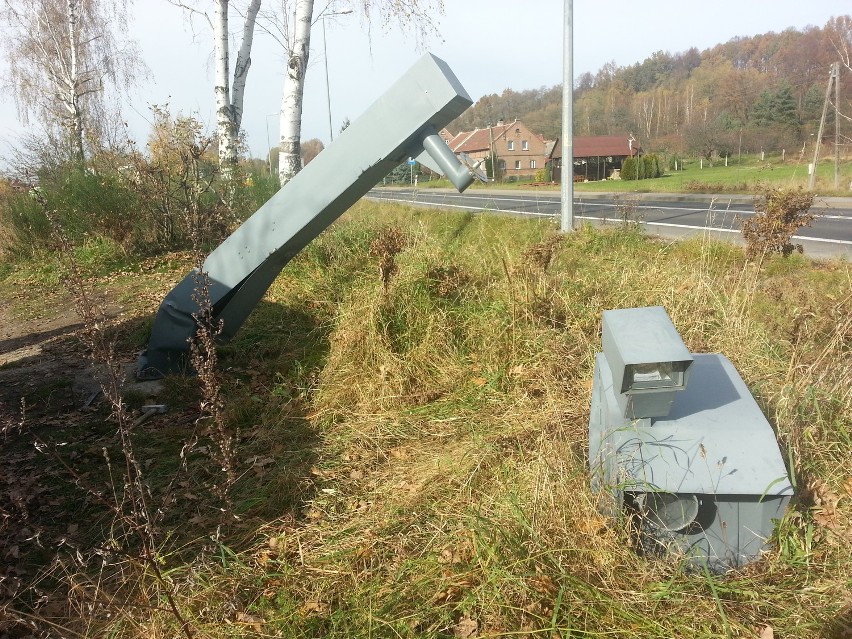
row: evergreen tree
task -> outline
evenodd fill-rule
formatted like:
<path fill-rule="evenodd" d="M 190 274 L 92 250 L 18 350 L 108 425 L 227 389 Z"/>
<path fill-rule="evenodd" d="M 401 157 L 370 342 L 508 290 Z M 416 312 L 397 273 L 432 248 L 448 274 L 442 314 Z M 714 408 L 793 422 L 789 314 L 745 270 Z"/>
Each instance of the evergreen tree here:
<path fill-rule="evenodd" d="M 793 129 L 798 129 L 800 125 L 800 121 L 798 116 L 796 102 L 791 88 L 789 84 L 784 82 L 774 94 L 772 102 L 772 118 L 773 122 L 779 125 Z"/>

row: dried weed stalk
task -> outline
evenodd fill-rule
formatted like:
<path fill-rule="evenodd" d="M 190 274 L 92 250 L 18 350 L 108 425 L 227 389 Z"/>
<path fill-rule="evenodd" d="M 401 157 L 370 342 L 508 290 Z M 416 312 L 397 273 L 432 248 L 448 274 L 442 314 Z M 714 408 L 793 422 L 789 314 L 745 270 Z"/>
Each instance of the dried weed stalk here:
<path fill-rule="evenodd" d="M 216 340 L 223 330 L 223 320 L 215 318 L 209 292 L 211 283 L 208 274 L 199 267 L 193 276 L 196 286 L 192 298 L 199 310 L 192 314 L 197 326 L 195 336 L 190 341 L 190 361 L 197 375 L 201 391 L 200 410 L 201 414 L 197 423 L 203 427 L 203 432 L 208 435 L 214 446 L 210 448 L 214 461 L 222 473 L 223 481 L 214 481 L 210 487 L 213 493 L 222 501 L 222 513 L 227 520 L 233 515 L 233 505 L 230 495 L 230 489 L 237 480 L 235 443 L 237 439 L 236 435 L 230 431 L 225 414 L 225 403 L 222 393 L 222 386 L 217 370 L 218 357 L 216 350 Z"/>
<path fill-rule="evenodd" d="M 618 196 L 616 199 L 616 209 L 620 220 L 623 227 L 639 226 L 643 220 L 643 216 L 639 213 L 639 199 L 635 196 Z"/>
<path fill-rule="evenodd" d="M 409 238 L 399 227 L 385 227 L 379 231 L 377 236 L 370 244 L 369 255 L 373 257 L 379 257 L 379 273 L 384 288 L 386 291 L 392 278 L 398 271 L 398 266 L 396 262 L 396 256 L 404 250 L 409 243 Z"/>
<path fill-rule="evenodd" d="M 792 236 L 802 227 L 809 226 L 817 216 L 810 211 L 814 198 L 813 193 L 803 191 L 800 187 L 798 190 L 773 188 L 767 190 L 755 200 L 755 215 L 748 219 L 741 219 L 742 234 L 746 242 L 746 254 L 749 259 L 772 253 L 779 253 L 787 258 L 794 250 L 803 253 L 803 245 L 791 243 Z"/>
<path fill-rule="evenodd" d="M 426 280 L 430 293 L 435 296 L 444 299 L 456 299 L 460 297 L 466 286 L 470 283 L 472 279 L 471 275 L 456 264 L 449 264 L 447 265 L 435 265 L 428 269 L 426 273 Z"/>
<path fill-rule="evenodd" d="M 543 241 L 532 246 L 525 251 L 523 255 L 526 262 L 544 272 L 546 272 L 551 264 L 559 248 L 563 243 L 565 239 L 564 235 L 555 232 Z"/>

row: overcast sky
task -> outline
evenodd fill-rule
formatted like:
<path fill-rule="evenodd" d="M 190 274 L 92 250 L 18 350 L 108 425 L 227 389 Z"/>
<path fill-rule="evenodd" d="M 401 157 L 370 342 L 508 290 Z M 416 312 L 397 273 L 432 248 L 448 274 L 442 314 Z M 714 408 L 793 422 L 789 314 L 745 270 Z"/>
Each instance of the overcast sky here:
<path fill-rule="evenodd" d="M 485 94 L 557 85 L 562 83 L 563 0 L 444 0 L 446 14 L 438 19 L 440 34 L 418 50 L 410 33 L 384 32 L 375 25 L 369 38 L 365 26 L 355 14 L 336 18 L 327 23 L 328 67 L 333 128 L 336 135 L 345 116 L 354 120 L 427 50 L 446 61 L 474 100 Z M 610 60 L 623 67 L 641 61 L 656 51 L 680 52 L 694 46 L 702 50 L 732 38 L 812 25 L 823 26 L 830 17 L 852 12 L 849 0 L 710 0 L 674 2 L 667 0 L 610 0 L 603 2 L 574 0 L 574 77 L 586 71 L 594 73 Z M 137 89 L 124 113 L 137 140 L 144 141 L 149 130 L 150 104 L 170 103 L 172 110 L 195 114 L 212 129 L 214 118 L 211 53 L 212 37 L 204 22 L 198 21 L 191 27 L 182 11 L 163 0 L 136 0 L 131 30 L 153 77 Z M 265 157 L 269 143 L 276 144 L 284 62 L 282 52 L 270 38 L 257 33 L 246 91 L 243 123 L 253 157 Z M 329 144 L 322 29 L 318 26 L 313 30 L 311 62 L 307 75 L 303 122 L 303 140 L 317 137 Z M 0 140 L 10 142 L 21 128 L 10 96 L 0 99 Z M 237 34 L 240 23 L 235 16 L 231 26 Z M 1 60 L 0 69 L 5 74 L 7 61 Z"/>

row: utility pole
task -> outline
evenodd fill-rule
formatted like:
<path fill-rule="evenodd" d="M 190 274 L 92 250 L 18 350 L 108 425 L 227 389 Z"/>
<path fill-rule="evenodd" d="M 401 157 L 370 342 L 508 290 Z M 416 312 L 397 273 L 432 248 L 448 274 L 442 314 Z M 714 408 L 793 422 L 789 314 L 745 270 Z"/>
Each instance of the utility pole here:
<path fill-rule="evenodd" d="M 491 122 L 488 123 L 489 133 L 490 159 L 491 167 L 491 178 L 496 185 L 497 181 L 496 179 L 497 175 L 497 159 L 494 148 L 493 126 Z"/>
<path fill-rule="evenodd" d="M 839 190 L 839 111 L 840 89 L 840 63 L 835 61 L 834 68 L 835 102 L 834 101 L 835 117 L 835 133 L 834 156 L 834 189 Z"/>
<path fill-rule="evenodd" d="M 809 178 L 808 189 L 812 191 L 814 190 L 820 146 L 824 129 L 828 105 L 830 101 L 832 84 L 836 79 L 839 74 L 839 63 L 833 63 L 831 69 L 828 83 L 825 95 L 823 108 L 819 127 L 815 145 L 812 168 Z M 837 109 L 835 104 L 835 112 L 837 120 Z M 836 150 L 838 145 L 835 145 Z"/>
<path fill-rule="evenodd" d="M 573 231 L 573 0 L 564 0 L 564 36 L 563 59 L 563 102 L 562 125 L 562 161 L 561 184 L 561 232 Z"/>

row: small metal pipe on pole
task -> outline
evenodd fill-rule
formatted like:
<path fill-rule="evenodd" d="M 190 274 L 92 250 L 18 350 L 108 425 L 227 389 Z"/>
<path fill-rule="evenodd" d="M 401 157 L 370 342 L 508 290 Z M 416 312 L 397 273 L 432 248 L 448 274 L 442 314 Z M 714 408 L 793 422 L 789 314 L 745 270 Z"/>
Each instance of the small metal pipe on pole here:
<path fill-rule="evenodd" d="M 561 232 L 573 231 L 573 0 L 564 0 L 564 37 L 563 60 L 563 102 L 562 125 L 561 212 Z"/>

